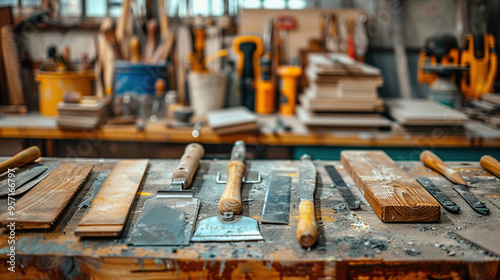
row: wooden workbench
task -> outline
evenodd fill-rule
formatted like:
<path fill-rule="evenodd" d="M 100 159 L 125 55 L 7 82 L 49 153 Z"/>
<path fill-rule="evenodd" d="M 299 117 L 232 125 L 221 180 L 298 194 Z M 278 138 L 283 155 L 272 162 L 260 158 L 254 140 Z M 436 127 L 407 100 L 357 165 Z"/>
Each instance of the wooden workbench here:
<path fill-rule="evenodd" d="M 185 143 L 196 142 L 204 144 L 208 157 L 220 158 L 228 155 L 233 143 L 238 140 L 244 140 L 255 158 L 272 158 L 276 159 L 291 158 L 297 159 L 304 153 L 308 153 L 319 159 L 339 160 L 339 150 L 366 148 L 384 149 L 388 154 L 401 160 L 415 160 L 414 149 L 434 149 L 443 159 L 458 160 L 478 160 L 485 153 L 500 158 L 500 131 L 476 122 L 467 123 L 465 130 L 444 134 L 439 128 L 431 133 L 408 133 L 393 131 L 354 131 L 312 132 L 294 117 L 284 118 L 285 122 L 292 126 L 292 131 L 288 132 L 280 129 L 273 133 L 272 129 L 276 124 L 276 116 L 259 116 L 260 132 L 219 136 L 206 126 L 202 129 L 200 137 L 192 138 L 191 129 L 171 129 L 166 126 L 166 122 L 148 123 L 144 131 L 137 131 L 135 125 L 106 125 L 96 130 L 64 130 L 58 129 L 54 118 L 47 118 L 34 113 L 26 116 L 7 116 L 0 119 L 0 155 L 10 155 L 11 150 L 18 150 L 33 145 L 40 146 L 43 156 L 64 157 L 93 157 L 116 158 L 123 156 L 122 150 L 127 150 L 127 158 L 180 158 Z M 465 154 L 463 148 L 467 148 Z M 460 158 L 455 155 L 461 154 Z"/>
<path fill-rule="evenodd" d="M 196 278 L 225 279 L 232 278 L 283 279 L 298 277 L 341 279 L 497 279 L 500 275 L 500 259 L 487 253 L 483 249 L 463 243 L 453 237 L 456 230 L 500 219 L 500 180 L 483 171 L 477 162 L 454 162 L 448 164 L 459 171 L 472 186 L 472 192 L 490 208 L 490 216 L 482 216 L 476 213 L 452 190 L 449 181 L 425 168 L 420 162 L 398 162 L 410 176 L 429 176 L 453 200 L 462 207 L 459 214 L 452 214 L 441 209 L 441 221 L 437 223 L 414 224 L 381 222 L 338 162 L 315 161 L 318 172 L 315 206 L 320 235 L 318 244 L 309 250 L 302 249 L 296 241 L 295 232 L 298 216 L 297 161 L 247 161 L 249 170 L 262 172 L 263 180 L 260 184 L 244 185 L 241 192 L 244 205 L 242 214 L 260 220 L 267 182 L 270 174 L 287 175 L 293 177 L 290 225 L 259 225 L 265 241 L 253 242 L 207 243 L 192 243 L 186 247 L 135 247 L 126 245 L 126 240 L 146 200 L 154 196 L 158 188 L 168 185 L 178 160 L 151 160 L 132 209 L 122 238 L 94 239 L 76 237 L 73 232 L 86 210 L 76 210 L 79 203 L 85 199 L 91 183 L 98 173 L 112 168 L 117 160 L 71 159 L 75 161 L 96 164 L 90 176 L 51 230 L 16 232 L 17 274 L 7 271 L 7 234 L 0 237 L 0 261 L 4 264 L 0 270 L 0 279 L 26 278 L 31 279 L 87 279 L 91 273 L 96 279 L 153 279 Z M 202 201 L 198 220 L 217 215 L 217 205 L 224 186 L 215 183 L 216 172 L 224 171 L 228 160 L 211 161 L 203 160 L 192 187 L 196 197 Z M 362 200 L 361 209 L 354 212 L 343 207 L 343 201 L 337 190 L 331 187 L 331 181 L 323 167 L 326 163 L 336 165 L 356 196 Z M 7 204 L 4 198 L 0 204 L 0 210 L 6 210 Z M 43 158 L 42 162 L 57 161 L 62 159 Z"/>

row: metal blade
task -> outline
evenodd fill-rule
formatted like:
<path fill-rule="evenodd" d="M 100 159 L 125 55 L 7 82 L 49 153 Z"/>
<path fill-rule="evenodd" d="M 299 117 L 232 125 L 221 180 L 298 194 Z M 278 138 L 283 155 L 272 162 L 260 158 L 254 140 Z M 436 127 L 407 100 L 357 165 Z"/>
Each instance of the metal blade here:
<path fill-rule="evenodd" d="M 261 183 L 262 177 L 260 172 L 252 171 L 248 171 L 245 175 L 242 180 L 242 183 L 255 184 Z M 216 181 L 216 183 L 221 184 L 226 184 L 227 182 L 227 175 L 220 172 L 217 172 Z"/>
<path fill-rule="evenodd" d="M 325 169 L 331 178 L 336 188 L 337 188 L 344 199 L 349 209 L 354 210 L 356 210 L 360 208 L 360 200 L 357 199 L 352 192 L 345 182 L 343 180 L 341 176 L 338 172 L 334 166 L 325 166 Z"/>
<path fill-rule="evenodd" d="M 3 179 L 0 184 L 0 197 L 5 196 L 9 194 L 9 183 L 13 183 L 16 190 L 26 183 L 37 177 L 48 169 L 47 167 L 41 164 L 38 164 L 26 170 L 22 171 L 23 170 L 18 168 L 14 178 L 9 182 L 8 178 Z M 1 177 L 7 177 L 6 175 Z"/>
<path fill-rule="evenodd" d="M 271 176 L 267 189 L 264 203 L 262 215 L 261 219 L 261 223 L 286 224 L 289 222 L 290 202 L 291 178 L 286 176 Z"/>
<path fill-rule="evenodd" d="M 485 205 L 485 204 L 479 201 L 476 196 L 474 196 L 466 186 L 460 185 L 455 185 L 454 184 L 453 189 L 459 193 L 462 197 L 473 209 L 475 211 L 483 215 L 488 215 L 489 211 L 489 210 Z"/>
<path fill-rule="evenodd" d="M 21 187 L 17 188 L 15 192 L 15 196 L 20 195 L 28 191 L 44 179 L 49 175 L 56 169 L 59 167 L 60 163 L 50 162 L 48 163 L 43 163 L 43 165 L 47 167 L 47 170 L 46 170 L 41 174 L 35 178 L 22 185 Z"/>
<path fill-rule="evenodd" d="M 298 172 L 298 176 L 300 196 L 300 201 L 308 200 L 314 202 L 314 195 L 316 184 L 316 169 L 314 164 L 313 164 L 309 155 L 303 155 L 300 162 Z"/>
<path fill-rule="evenodd" d="M 232 221 L 224 221 L 225 217 L 221 216 L 207 218 L 199 222 L 196 230 L 191 239 L 191 241 L 196 242 L 221 241 L 253 241 L 264 240 L 260 233 L 257 221 L 251 218 L 243 216 L 235 216 L 233 217 L 231 212 Z"/>
<path fill-rule="evenodd" d="M 417 177 L 419 178 L 415 178 L 438 202 L 446 209 L 451 212 L 457 213 L 460 209 L 460 206 L 458 205 L 454 202 L 444 193 L 436 186 L 435 186 L 431 180 L 425 177 Z"/>
<path fill-rule="evenodd" d="M 188 245 L 193 231 L 200 203 L 198 199 L 188 196 L 185 198 L 164 197 L 158 196 L 147 201 L 133 230 L 128 243 L 137 246 L 170 245 Z"/>
<path fill-rule="evenodd" d="M 78 209 L 91 206 L 93 200 L 97 194 L 103 184 L 110 173 L 111 172 L 102 172 L 98 174 L 91 187 L 90 191 L 90 195 L 91 194 L 89 198 L 79 204 Z"/>
<path fill-rule="evenodd" d="M 239 161 L 244 162 L 246 155 L 246 147 L 244 142 L 240 140 L 241 141 L 236 141 L 232 149 L 230 161 Z"/>

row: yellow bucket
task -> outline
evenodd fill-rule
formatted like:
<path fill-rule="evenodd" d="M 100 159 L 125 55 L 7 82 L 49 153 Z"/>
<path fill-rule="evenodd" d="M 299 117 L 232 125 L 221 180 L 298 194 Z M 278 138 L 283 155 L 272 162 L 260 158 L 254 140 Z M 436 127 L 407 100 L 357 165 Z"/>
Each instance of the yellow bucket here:
<path fill-rule="evenodd" d="M 82 96 L 88 95 L 93 95 L 93 82 L 95 76 L 93 71 L 83 71 L 59 72 L 39 71 L 36 76 L 35 80 L 39 83 L 39 99 L 40 113 L 45 116 L 57 116 L 57 104 L 63 100 L 63 92 L 69 91 L 80 92 Z"/>

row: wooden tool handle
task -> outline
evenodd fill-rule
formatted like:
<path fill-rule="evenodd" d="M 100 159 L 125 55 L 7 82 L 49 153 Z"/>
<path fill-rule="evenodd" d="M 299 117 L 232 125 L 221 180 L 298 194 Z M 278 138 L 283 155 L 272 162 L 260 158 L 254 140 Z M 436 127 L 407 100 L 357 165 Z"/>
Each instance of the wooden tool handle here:
<path fill-rule="evenodd" d="M 150 19 L 147 24 L 147 41 L 145 53 L 145 56 L 147 60 L 151 60 L 153 56 L 155 48 L 156 48 L 156 35 L 158 27 L 158 22 L 154 19 Z"/>
<path fill-rule="evenodd" d="M 165 92 L 165 80 L 164 80 L 160 78 L 155 81 L 155 97 L 159 98 L 163 96 Z"/>
<path fill-rule="evenodd" d="M 194 143 L 190 143 L 185 149 L 184 153 L 181 158 L 178 166 L 176 170 L 173 174 L 172 179 L 179 178 L 186 179 L 186 183 L 183 185 L 183 189 L 187 189 L 191 183 L 195 173 L 198 168 L 200 160 L 204 155 L 204 148 L 200 144 Z"/>
<path fill-rule="evenodd" d="M 37 159 L 41 156 L 41 153 L 38 147 L 34 146 L 32 146 L 22 151 L 15 155 L 11 158 L 1 163 L 0 164 L 0 174 L 6 171 L 10 168 L 19 167 L 27 164 Z"/>
<path fill-rule="evenodd" d="M 483 168 L 500 178 L 500 162 L 491 156 L 487 155 L 484 155 L 480 160 L 480 162 Z"/>
<path fill-rule="evenodd" d="M 225 189 L 221 197 L 218 208 L 220 213 L 223 214 L 226 212 L 233 212 L 233 214 L 240 214 L 242 210 L 241 192 L 241 188 L 242 180 L 246 172 L 246 168 L 244 164 L 240 161 L 231 161 L 227 167 L 227 180 Z"/>
<path fill-rule="evenodd" d="M 113 31 L 112 27 L 109 28 L 104 31 L 104 33 L 105 37 L 108 43 L 111 47 L 115 56 L 116 59 L 118 60 L 122 59 L 122 56 L 120 48 L 115 37 L 114 31 Z"/>
<path fill-rule="evenodd" d="M 130 59 L 131 63 L 135 63 L 139 62 L 139 52 L 140 44 L 139 39 L 135 36 L 133 36 L 130 40 L 130 49 L 131 55 Z"/>
<path fill-rule="evenodd" d="M 166 37 L 168 32 L 169 27 L 168 24 L 168 17 L 165 10 L 165 1 L 163 0 L 158 0 L 157 2 L 158 14 L 160 30 L 160 34 L 162 39 Z"/>
<path fill-rule="evenodd" d="M 297 228 L 296 236 L 298 241 L 301 246 L 306 247 L 311 247 L 316 242 L 318 234 L 316 222 L 315 218 L 314 205 L 313 201 L 303 200 L 299 205 L 299 218 Z"/>
<path fill-rule="evenodd" d="M 423 151 L 420 156 L 420 160 L 428 167 L 438 172 L 447 178 L 453 183 L 462 185 L 466 185 L 466 183 L 462 177 L 454 170 L 449 167 L 438 157 L 430 151 Z"/>

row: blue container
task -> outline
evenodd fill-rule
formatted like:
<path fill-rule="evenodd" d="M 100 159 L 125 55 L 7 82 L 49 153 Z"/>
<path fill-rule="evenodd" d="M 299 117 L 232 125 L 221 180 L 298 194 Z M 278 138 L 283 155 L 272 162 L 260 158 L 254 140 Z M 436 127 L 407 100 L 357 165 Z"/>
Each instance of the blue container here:
<path fill-rule="evenodd" d="M 166 87 L 164 88 L 168 89 L 167 70 L 167 64 L 166 60 L 154 65 L 142 63 L 137 63 L 133 64 L 129 61 L 120 60 L 114 63 L 114 92 L 118 95 L 122 95 L 126 93 L 154 95 L 155 91 L 154 83 L 159 78 L 164 79 Z"/>

